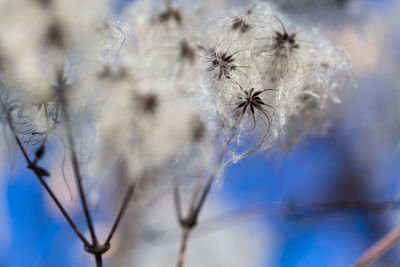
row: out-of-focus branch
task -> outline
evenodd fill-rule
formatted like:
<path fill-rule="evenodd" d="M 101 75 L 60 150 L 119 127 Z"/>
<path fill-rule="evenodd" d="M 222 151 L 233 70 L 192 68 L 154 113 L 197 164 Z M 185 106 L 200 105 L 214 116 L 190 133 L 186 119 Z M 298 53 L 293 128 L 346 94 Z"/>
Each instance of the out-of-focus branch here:
<path fill-rule="evenodd" d="M 214 175 L 209 177 L 205 186 L 201 192 L 200 198 L 198 200 L 198 195 L 201 188 L 201 184 L 197 183 L 196 184 L 194 191 L 192 195 L 192 199 L 188 216 L 184 219 L 181 215 L 181 207 L 180 203 L 179 190 L 177 185 L 174 192 L 175 205 L 177 212 L 178 220 L 183 230 L 180 249 L 178 254 L 177 267 L 183 267 L 184 265 L 185 255 L 189 236 L 192 230 L 196 227 L 201 209 L 204 205 L 204 203 L 208 195 L 215 177 Z"/>
<path fill-rule="evenodd" d="M 179 192 L 179 185 L 177 184 L 175 188 L 174 193 L 175 207 L 178 221 L 180 225 L 183 230 L 180 249 L 177 262 L 177 267 L 184 267 L 185 254 L 190 233 L 197 225 L 198 220 L 200 212 L 202 208 L 209 193 L 213 183 L 216 178 L 218 170 L 225 154 L 225 152 L 221 152 L 213 171 L 212 170 L 210 174 L 203 188 L 202 189 L 201 179 L 204 177 L 202 172 L 196 181 L 193 191 L 191 199 L 191 203 L 189 207 L 189 211 L 187 217 L 182 216 L 181 206 Z"/>
<path fill-rule="evenodd" d="M 290 219 L 300 219 L 311 216 L 317 216 L 324 213 L 339 212 L 352 211 L 375 212 L 383 212 L 396 210 L 400 210 L 400 201 L 382 201 L 378 202 L 356 201 L 348 201 L 326 202 L 307 204 L 297 204 L 292 201 L 285 203 L 258 203 L 239 210 L 230 211 L 213 218 L 208 219 L 208 221 L 219 221 L 224 218 L 243 217 L 249 218 L 256 217 L 274 216 L 281 217 L 286 217 Z"/>
<path fill-rule="evenodd" d="M 291 209 L 299 214 L 299 215 L 304 214 L 316 212 L 316 213 L 321 212 L 329 212 L 349 210 L 372 211 L 377 212 L 381 212 L 399 209 L 400 207 L 400 202 L 398 201 L 375 202 L 359 201 L 340 201 L 336 202 L 330 202 L 311 204 L 307 205 L 303 205 L 295 206 L 297 205 L 292 205 Z"/>
<path fill-rule="evenodd" d="M 327 213 L 352 211 L 373 212 L 383 212 L 400 210 L 400 202 L 387 201 L 375 202 L 351 201 L 343 201 L 341 202 L 331 202 L 310 204 L 298 205 L 293 202 L 283 203 L 260 203 L 239 209 L 228 211 L 212 217 L 205 219 L 202 223 L 198 233 L 207 234 L 221 229 L 225 229 L 228 225 L 265 217 L 277 217 L 286 218 L 290 220 L 300 220 L 315 216 L 320 216 Z"/>
<path fill-rule="evenodd" d="M 187 217 L 180 217 L 181 211 L 177 211 L 178 216 L 178 220 L 183 231 L 180 249 L 177 262 L 177 267 L 183 267 L 184 265 L 185 256 L 189 235 L 192 230 L 196 227 L 198 221 L 199 213 L 202 207 L 211 187 L 212 183 L 213 179 L 209 179 L 210 183 L 209 181 L 206 186 L 203 190 L 199 202 L 193 207 L 195 208 L 190 208 L 189 213 Z M 175 189 L 175 195 L 176 207 L 180 208 L 180 204 L 179 189 Z M 195 189 L 194 193 L 192 196 L 192 202 L 198 201 L 194 198 L 199 194 L 195 194 L 198 189 Z"/>
<path fill-rule="evenodd" d="M 397 227 L 391 231 L 378 241 L 362 255 L 358 261 L 352 266 L 354 267 L 364 267 L 369 266 L 379 259 L 380 258 L 389 250 L 400 241 L 400 227 Z"/>
<path fill-rule="evenodd" d="M 191 229 L 187 228 L 186 227 L 183 231 L 181 242 L 181 245 L 178 256 L 177 267 L 183 267 L 184 265 L 185 256 L 186 248 L 188 241 L 189 235 L 191 231 Z"/>

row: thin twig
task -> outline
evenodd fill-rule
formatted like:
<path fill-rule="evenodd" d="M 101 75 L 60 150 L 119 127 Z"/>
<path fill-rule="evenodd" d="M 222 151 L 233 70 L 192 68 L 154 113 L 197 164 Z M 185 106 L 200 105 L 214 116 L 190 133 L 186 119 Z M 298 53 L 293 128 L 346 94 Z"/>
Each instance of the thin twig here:
<path fill-rule="evenodd" d="M 192 213 L 194 213 L 197 208 L 197 203 L 196 203 L 201 189 L 201 185 L 202 179 L 204 175 L 204 172 L 201 172 L 198 176 L 195 183 L 192 195 L 191 202 L 189 208 L 189 214 Z"/>
<path fill-rule="evenodd" d="M 113 236 L 115 231 L 118 226 L 120 221 L 124 214 L 132 198 L 134 191 L 136 183 L 133 183 L 128 189 L 126 193 L 123 201 L 120 207 L 118 214 L 115 219 L 111 229 L 105 242 L 104 241 L 104 246 L 106 246 L 106 247 L 110 245 L 110 242 Z"/>
<path fill-rule="evenodd" d="M 215 165 L 214 164 L 214 169 L 210 174 L 204 187 L 201 191 L 201 185 L 200 181 L 204 173 L 202 172 L 197 179 L 193 191 L 191 199 L 191 203 L 189 207 L 189 212 L 187 217 L 183 218 L 182 215 L 178 183 L 175 188 L 174 195 L 176 213 L 181 227 L 184 231 L 182 237 L 180 251 L 178 256 L 177 267 L 183 267 L 185 258 L 185 254 L 189 236 L 190 232 L 196 227 L 201 209 L 204 205 L 206 199 L 209 194 L 211 188 L 214 181 L 217 176 L 218 169 L 225 155 L 225 150 L 220 155 Z"/>
<path fill-rule="evenodd" d="M 42 170 L 36 164 L 36 160 L 32 161 L 22 143 L 13 125 L 11 116 L 5 105 L 0 98 L 0 103 L 7 117 L 7 121 L 19 148 L 28 164 L 28 167 L 33 171 L 40 182 L 60 210 L 63 215 L 77 235 L 82 240 L 86 251 L 94 255 L 96 264 L 97 267 L 103 267 L 102 256 L 110 247 L 110 242 L 125 212 L 134 193 L 135 184 L 133 184 L 129 187 L 108 235 L 106 240 L 103 245 L 98 242 L 88 206 L 85 193 L 82 182 L 82 178 L 76 153 L 74 147 L 70 117 L 67 111 L 66 99 L 62 91 L 65 89 L 65 81 L 60 70 L 59 77 L 59 98 L 61 103 L 64 108 L 64 116 L 66 132 L 70 149 L 71 159 L 75 178 L 79 191 L 81 202 L 92 239 L 92 244 L 88 241 L 78 228 L 62 205 L 43 178 Z M 47 140 L 48 135 L 47 134 L 42 143 L 43 146 Z M 48 116 L 47 109 L 45 109 L 46 117 Z"/>
<path fill-rule="evenodd" d="M 189 228 L 185 228 L 183 233 L 182 236 L 181 245 L 178 257 L 177 266 L 178 267 L 182 267 L 184 266 L 184 262 L 186 250 L 187 245 L 190 232 L 191 232 L 191 229 Z"/>
<path fill-rule="evenodd" d="M 74 172 L 74 174 L 79 191 L 80 198 L 81 200 L 81 204 L 84 210 L 85 216 L 89 229 L 92 239 L 93 244 L 94 244 L 98 243 L 96 235 L 91 217 L 87 202 L 85 193 L 83 188 L 81 175 L 80 172 L 79 166 L 74 148 L 72 143 L 73 141 L 70 135 L 70 133 L 68 133 L 69 137 L 68 136 L 71 153 L 71 158 L 73 166 Z"/>
<path fill-rule="evenodd" d="M 219 221 L 225 218 L 243 217 L 244 216 L 253 218 L 257 217 L 274 216 L 298 220 L 312 216 L 317 216 L 324 213 L 352 211 L 373 212 L 383 212 L 399 210 L 400 208 L 400 201 L 394 201 L 367 202 L 359 201 L 349 201 L 327 202 L 308 204 L 297 204 L 291 201 L 287 203 L 269 202 L 256 203 L 243 209 L 233 210 L 208 219 L 208 223 L 215 221 Z"/>
<path fill-rule="evenodd" d="M 300 213 L 323 212 L 349 210 L 374 211 L 377 212 L 381 212 L 393 210 L 400 208 L 400 202 L 396 201 L 371 202 L 359 201 L 340 201 L 336 202 L 331 202 L 312 204 L 306 205 L 292 206 L 293 210 Z"/>
<path fill-rule="evenodd" d="M 203 191 L 199 201 L 196 208 L 194 212 L 196 217 L 198 217 L 199 213 L 200 213 L 201 209 L 204 205 L 204 203 L 206 199 L 214 181 L 215 177 L 215 175 L 211 175 L 208 180 L 206 185 Z"/>
<path fill-rule="evenodd" d="M 200 199 L 196 205 L 191 205 L 189 214 L 187 218 L 180 217 L 181 211 L 177 211 L 178 219 L 180 223 L 182 228 L 184 229 L 181 241 L 181 245 L 178 257 L 177 263 L 177 267 L 183 267 L 184 265 L 185 256 L 189 235 L 192 230 L 196 227 L 200 211 L 211 188 L 215 175 L 211 175 L 208 180 L 206 185 L 201 194 Z M 200 191 L 200 185 L 196 183 L 196 187 L 194 192 L 192 196 L 192 203 L 196 203 L 195 202 Z M 180 200 L 179 196 L 178 187 L 176 187 L 175 192 L 175 199 L 176 207 L 180 209 Z"/>
<path fill-rule="evenodd" d="M 60 70 L 58 84 L 59 88 L 59 95 L 61 104 L 64 109 L 63 116 L 64 114 L 64 120 L 68 142 L 70 150 L 70 155 L 76 183 L 77 184 L 81 202 L 84 212 L 86 220 L 90 233 L 92 240 L 93 246 L 97 246 L 98 242 L 96 234 L 90 212 L 87 202 L 86 195 L 82 183 L 82 179 L 75 149 L 73 140 L 71 124 L 70 118 L 68 113 L 67 102 L 65 98 L 65 84 L 64 80 L 62 70 Z"/>
<path fill-rule="evenodd" d="M 364 267 L 372 265 L 372 264 L 380 258 L 389 250 L 400 241 L 400 227 L 397 227 L 391 231 L 382 238 L 377 242 L 363 254 L 360 258 L 353 266 L 354 267 Z"/>
<path fill-rule="evenodd" d="M 177 261 L 177 267 L 183 267 L 185 258 L 186 249 L 190 231 L 196 226 L 198 218 L 199 212 L 198 214 L 199 208 L 197 203 L 196 205 L 197 198 L 201 188 L 201 184 L 198 182 L 201 177 L 200 175 L 195 183 L 195 187 L 192 194 L 191 201 L 189 208 L 189 212 L 186 218 L 182 216 L 179 189 L 178 183 L 175 187 L 174 194 L 174 200 L 177 218 L 180 225 L 183 230 L 183 234 L 182 236 L 180 248 Z M 202 192 L 201 199 L 204 195 Z"/>
<path fill-rule="evenodd" d="M 90 246 L 89 242 L 76 225 L 68 214 L 53 192 L 44 180 L 42 176 L 35 171 L 37 170 L 33 170 L 33 171 L 40 182 L 52 199 L 72 228 L 84 244 L 86 246 Z"/>
<path fill-rule="evenodd" d="M 181 222 L 183 218 L 181 213 L 182 207 L 181 209 L 181 204 L 179 190 L 178 182 L 175 186 L 174 191 L 174 198 L 175 210 L 178 221 L 179 222 Z"/>
<path fill-rule="evenodd" d="M 91 245 L 81 232 L 69 215 L 54 193 L 51 189 L 47 184 L 40 173 L 39 174 L 35 168 L 30 168 L 33 172 L 44 188 L 61 212 L 74 231 L 84 244 L 86 246 Z M 29 156 L 16 132 L 14 127 L 12 123 L 12 119 L 3 102 L 0 99 L 0 103 L 7 117 L 7 122 L 19 148 L 28 164 L 28 166 L 32 166 L 32 162 L 29 157 Z"/>

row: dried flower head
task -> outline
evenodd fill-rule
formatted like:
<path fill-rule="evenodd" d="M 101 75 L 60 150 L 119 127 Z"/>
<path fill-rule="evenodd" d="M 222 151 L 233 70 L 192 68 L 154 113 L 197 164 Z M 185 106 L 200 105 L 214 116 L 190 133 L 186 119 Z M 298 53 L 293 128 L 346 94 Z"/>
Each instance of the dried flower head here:
<path fill-rule="evenodd" d="M 166 5 L 163 9 L 157 9 L 150 0 L 139 1 L 129 5 L 122 21 L 105 20 L 106 8 L 105 1 L 97 2 L 98 10 L 91 9 L 94 0 L 79 4 L 77 0 L 43 1 L 16 0 L 11 2 L 3 0 L 0 4 L 0 10 L 9 10 L 0 14 L 0 33 L 1 79 L 8 91 L 17 92 L 22 112 L 13 112 L 15 122 L 20 124 L 19 132 L 32 136 L 31 143 L 39 142 L 51 133 L 53 128 L 62 123 L 62 107 L 57 99 L 58 91 L 63 91 L 77 125 L 96 136 L 91 154 L 91 166 L 111 165 L 123 159 L 127 163 L 129 176 L 136 180 L 145 171 L 180 165 L 181 161 L 194 169 L 206 166 L 206 160 L 195 161 L 194 158 L 208 158 L 211 150 L 226 151 L 225 163 L 237 160 L 256 151 L 269 148 L 285 137 L 293 121 L 304 126 L 295 136 L 301 136 L 309 129 L 316 129 L 315 125 L 324 124 L 325 110 L 329 103 L 337 100 L 337 91 L 349 84 L 350 65 L 345 54 L 333 46 L 314 30 L 303 31 L 299 41 L 297 27 L 269 3 L 259 3 L 236 13 L 227 10 L 221 12 L 213 5 L 197 1 L 192 3 L 181 1 Z M 36 23 L 32 25 L 32 17 Z"/>

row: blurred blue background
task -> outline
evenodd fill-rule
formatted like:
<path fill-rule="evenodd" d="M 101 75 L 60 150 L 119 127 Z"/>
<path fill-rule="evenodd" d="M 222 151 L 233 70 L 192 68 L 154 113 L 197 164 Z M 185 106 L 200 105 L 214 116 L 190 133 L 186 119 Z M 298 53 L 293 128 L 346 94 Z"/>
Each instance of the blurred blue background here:
<path fill-rule="evenodd" d="M 392 36 L 388 32 L 380 31 L 387 42 L 380 47 L 382 55 L 371 66 L 356 73 L 358 89 L 348 94 L 330 130 L 325 136 L 309 136 L 287 152 L 271 153 L 267 156 L 261 153 L 245 159 L 229 168 L 222 188 L 213 192 L 236 206 L 237 210 L 255 207 L 256 218 L 270 227 L 278 238 L 275 245 L 273 256 L 265 259 L 265 266 L 290 267 L 349 266 L 372 244 L 399 223 L 398 210 L 383 212 L 350 209 L 320 212 L 303 212 L 300 207 L 317 203 L 337 203 L 348 201 L 381 202 L 397 202 L 400 192 L 399 139 L 400 135 L 398 101 L 398 65 L 390 58 L 390 49 L 398 48 L 399 36 Z M 23 163 L 19 163 L 13 175 L 5 162 L 0 188 L 0 265 L 5 267 L 46 266 L 91 266 L 92 260 L 83 251 L 81 245 L 66 222 L 48 207 L 48 198 L 37 181 Z M 367 0 L 366 4 L 375 20 L 382 19 L 382 14 L 396 5 L 396 1 Z M 400 266 L 400 253 L 394 249 L 382 258 L 375 266 Z M 371 22 L 350 18 L 345 25 L 341 25 L 338 32 L 353 28 L 357 32 L 369 31 L 363 25 Z M 80 228 L 85 229 L 85 222 L 78 211 L 74 216 Z M 116 10 L 122 10 L 127 1 L 118 1 L 115 6 Z"/>

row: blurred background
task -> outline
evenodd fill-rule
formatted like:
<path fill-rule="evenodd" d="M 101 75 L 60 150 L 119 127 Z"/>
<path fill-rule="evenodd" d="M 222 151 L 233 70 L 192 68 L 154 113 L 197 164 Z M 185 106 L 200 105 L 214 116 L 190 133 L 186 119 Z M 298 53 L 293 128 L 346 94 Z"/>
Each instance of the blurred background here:
<path fill-rule="evenodd" d="M 308 136 L 287 151 L 260 153 L 245 159 L 227 169 L 224 180 L 215 186 L 200 218 L 200 225 L 194 232 L 189 244 L 187 266 L 287 267 L 348 266 L 355 262 L 367 248 L 400 223 L 400 63 L 400 35 L 398 19 L 400 15 L 400 0 L 326 0 L 322 1 L 304 0 L 272 0 L 294 19 L 319 27 L 332 42 L 345 48 L 352 58 L 357 89 L 343 92 L 342 102 L 332 114 L 332 125 L 324 135 Z M 7 143 L 2 141 L 0 164 L 0 266 L 10 267 L 31 266 L 94 266 L 94 261 L 83 250 L 80 242 L 22 160 L 10 159 Z M 151 200 L 152 210 L 144 212 L 140 207 L 149 203 L 133 203 L 105 259 L 106 266 L 174 266 L 179 246 L 180 231 L 175 219 L 171 194 L 166 193 L 158 199 Z M 48 181 L 82 229 L 87 228 L 74 190 L 73 181 L 65 182 L 60 172 Z M 99 202 L 95 216 L 97 229 L 108 229 L 122 194 L 118 185 L 114 185 L 116 194 L 107 193 Z M 400 266 L 400 247 L 396 246 L 373 266 Z M 115 1 L 115 10 L 120 13 L 130 0 Z M 55 173 L 62 159 L 51 160 Z M 71 194 L 67 189 L 67 183 L 71 188 Z"/>

